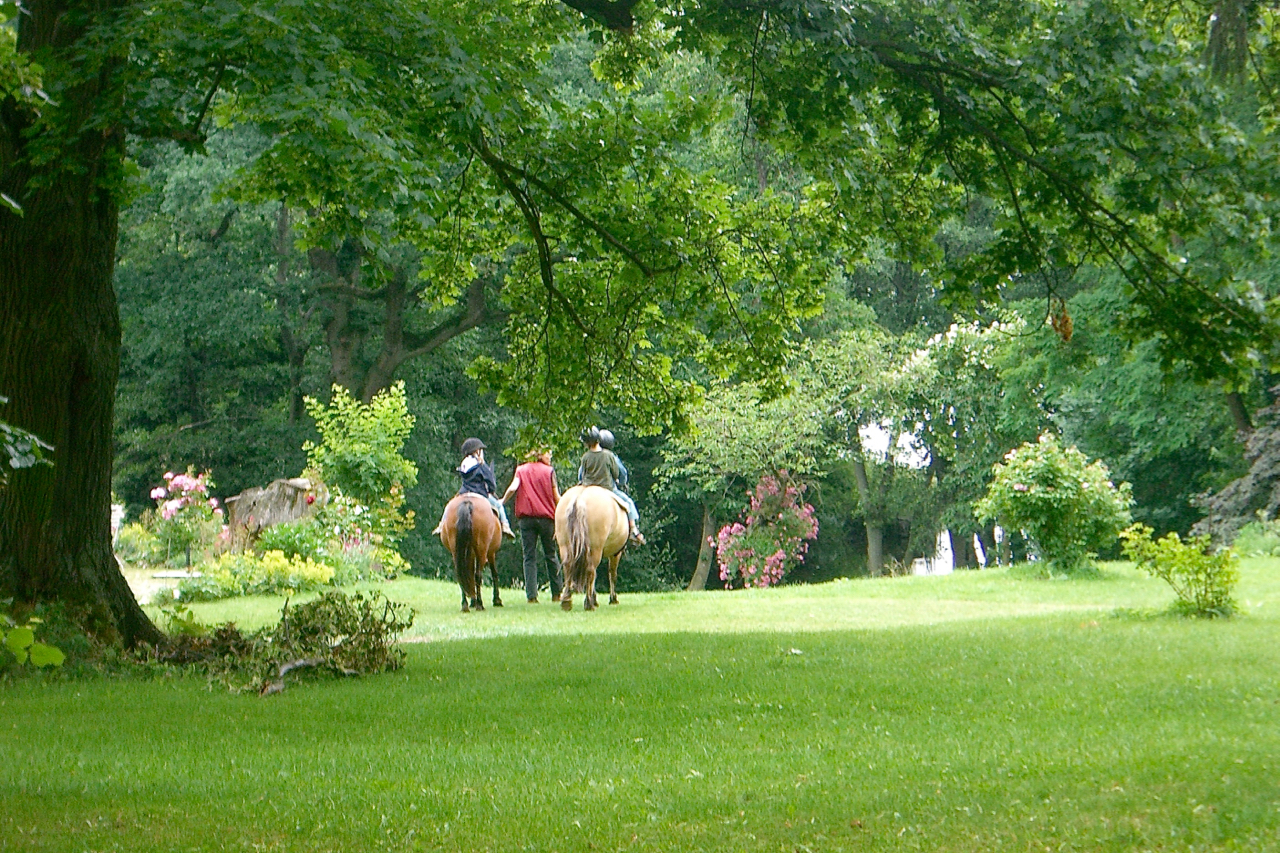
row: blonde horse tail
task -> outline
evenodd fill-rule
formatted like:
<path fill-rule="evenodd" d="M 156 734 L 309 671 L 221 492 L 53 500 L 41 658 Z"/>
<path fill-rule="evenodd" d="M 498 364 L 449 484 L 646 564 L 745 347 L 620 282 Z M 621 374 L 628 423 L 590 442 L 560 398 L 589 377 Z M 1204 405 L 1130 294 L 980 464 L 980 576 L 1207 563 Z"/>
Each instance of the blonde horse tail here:
<path fill-rule="evenodd" d="M 585 584 L 589 567 L 588 560 L 590 545 L 588 514 L 576 499 L 569 508 L 566 520 L 568 539 L 568 560 L 564 567 L 565 583 L 570 589 L 585 590 Z"/>

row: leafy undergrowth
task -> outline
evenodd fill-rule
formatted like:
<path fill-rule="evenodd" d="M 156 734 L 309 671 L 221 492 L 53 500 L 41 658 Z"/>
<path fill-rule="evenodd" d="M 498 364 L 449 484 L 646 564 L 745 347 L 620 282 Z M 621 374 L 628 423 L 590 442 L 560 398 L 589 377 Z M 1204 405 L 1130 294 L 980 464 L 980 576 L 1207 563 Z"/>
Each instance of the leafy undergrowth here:
<path fill-rule="evenodd" d="M 148 650 L 149 660 L 157 663 L 193 668 L 236 690 L 251 690 L 268 695 L 285 689 L 285 676 L 296 671 L 322 671 L 344 676 L 383 673 L 401 668 L 406 654 L 395 642 L 413 622 L 413 608 L 389 600 L 380 593 L 346 595 L 340 592 L 329 592 L 293 607 L 286 600 L 277 624 L 246 633 L 230 621 L 214 626 L 202 625 L 186 607 L 166 612 L 171 638 L 170 645 Z"/>
<path fill-rule="evenodd" d="M 0 788 L 0 848 L 28 851 L 98 850 L 797 851 L 1280 851 L 1280 683 L 1280 623 L 1270 565 L 1246 564 L 1241 583 L 1242 618 L 1209 622 L 1156 615 L 1160 583 L 1124 574 L 1099 582 L 1016 582 L 962 575 L 957 584 L 909 584 L 894 601 L 881 587 L 861 598 L 840 586 L 770 591 L 766 605 L 822 614 L 823 591 L 847 609 L 913 605 L 912 620 L 934 604 L 987 599 L 993 613 L 1005 615 L 829 630 L 690 630 L 686 611 L 667 605 L 672 631 L 586 633 L 585 626 L 655 621 L 665 599 L 626 596 L 621 606 L 586 615 L 521 604 L 482 614 L 453 614 L 451 596 L 427 619 L 475 627 L 520 618 L 573 629 L 557 633 L 410 644 L 404 669 L 374 678 L 317 682 L 263 700 L 207 689 L 204 680 L 21 682 L 0 691 L 1 749 L 7 771 Z M 1144 619 L 1083 607 L 1100 588 Z M 1058 608 L 1032 612 L 1035 597 Z"/>

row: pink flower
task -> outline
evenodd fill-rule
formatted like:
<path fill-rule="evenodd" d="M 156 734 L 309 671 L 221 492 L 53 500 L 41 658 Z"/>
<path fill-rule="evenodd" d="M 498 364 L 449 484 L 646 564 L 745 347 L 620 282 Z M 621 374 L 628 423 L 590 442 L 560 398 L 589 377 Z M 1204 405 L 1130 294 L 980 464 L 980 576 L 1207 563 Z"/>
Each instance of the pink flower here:
<path fill-rule="evenodd" d="M 167 490 L 162 486 L 157 486 L 151 490 L 150 495 L 151 499 L 156 500 L 160 500 L 167 497 Z"/>
<path fill-rule="evenodd" d="M 208 498 L 207 505 L 212 509 L 218 509 L 218 502 L 216 498 Z"/>
<path fill-rule="evenodd" d="M 1014 491 L 1021 492 L 1025 492 L 1029 491 L 1029 487 L 1027 485 L 1020 483 L 1015 483 L 1012 487 Z"/>
<path fill-rule="evenodd" d="M 315 496 L 311 494 L 307 494 L 305 499 L 307 504 L 310 505 L 315 502 Z"/>
<path fill-rule="evenodd" d="M 164 474 L 163 477 L 166 481 L 171 480 L 176 476 L 173 472 L 169 471 Z"/>
<path fill-rule="evenodd" d="M 172 499 L 167 501 L 162 505 L 161 510 L 162 517 L 167 520 L 172 519 L 183 506 L 183 501 L 180 499 Z"/>

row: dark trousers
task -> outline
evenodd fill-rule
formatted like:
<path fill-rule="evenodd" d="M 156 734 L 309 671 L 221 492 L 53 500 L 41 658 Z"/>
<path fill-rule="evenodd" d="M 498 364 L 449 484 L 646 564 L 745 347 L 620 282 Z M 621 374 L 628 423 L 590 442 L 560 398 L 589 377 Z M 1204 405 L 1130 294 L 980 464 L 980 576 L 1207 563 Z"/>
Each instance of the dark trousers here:
<path fill-rule="evenodd" d="M 529 600 L 537 597 L 539 585 L 536 548 L 539 541 L 541 541 L 547 574 L 552 592 L 553 598 L 559 598 L 562 586 L 560 561 L 554 535 L 555 524 L 554 519 L 535 517 L 518 517 L 517 524 L 521 539 L 526 595 Z"/>

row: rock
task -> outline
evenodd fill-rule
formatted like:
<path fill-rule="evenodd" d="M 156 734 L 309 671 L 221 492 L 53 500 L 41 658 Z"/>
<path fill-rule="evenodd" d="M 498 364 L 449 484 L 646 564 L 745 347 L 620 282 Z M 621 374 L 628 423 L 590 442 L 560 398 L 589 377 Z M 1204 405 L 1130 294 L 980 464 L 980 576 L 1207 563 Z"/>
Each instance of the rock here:
<path fill-rule="evenodd" d="M 267 527 L 309 516 L 328 502 L 328 493 L 323 483 L 313 482 L 306 478 L 277 479 L 265 487 L 253 487 L 225 500 L 229 526 L 235 534 L 254 536 Z"/>

